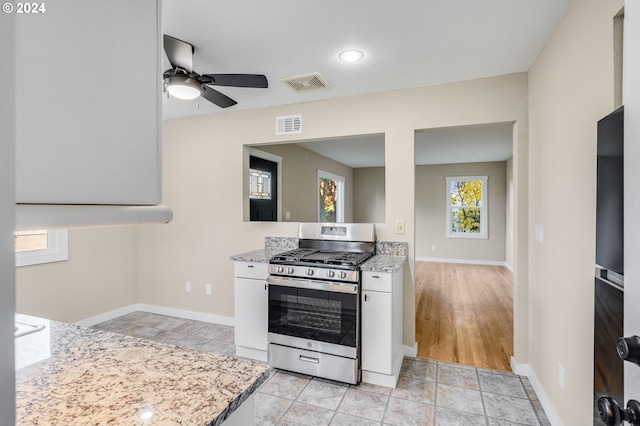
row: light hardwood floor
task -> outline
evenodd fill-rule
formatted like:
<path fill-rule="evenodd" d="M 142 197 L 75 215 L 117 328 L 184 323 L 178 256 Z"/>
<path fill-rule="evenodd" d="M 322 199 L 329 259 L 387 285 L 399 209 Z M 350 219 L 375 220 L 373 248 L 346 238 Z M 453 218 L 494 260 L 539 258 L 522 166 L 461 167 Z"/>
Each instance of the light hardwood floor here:
<path fill-rule="evenodd" d="M 418 357 L 468 365 L 484 368 L 510 371 L 510 357 L 513 353 L 513 275 L 506 267 L 496 266 L 427 262 L 416 262 L 416 336 L 418 343 Z"/>

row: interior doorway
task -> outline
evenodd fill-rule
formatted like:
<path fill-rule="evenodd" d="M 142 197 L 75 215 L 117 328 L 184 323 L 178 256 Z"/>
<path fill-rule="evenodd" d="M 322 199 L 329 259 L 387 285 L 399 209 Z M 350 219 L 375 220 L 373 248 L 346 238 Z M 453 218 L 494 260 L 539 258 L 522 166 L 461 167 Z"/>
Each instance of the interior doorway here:
<path fill-rule="evenodd" d="M 490 124 L 432 129 L 416 131 L 415 142 L 416 171 L 415 180 L 416 340 L 418 344 L 418 357 L 491 369 L 511 371 L 510 362 L 514 352 L 514 315 L 513 284 L 514 242 L 513 123 Z M 454 197 L 446 182 L 475 179 L 485 179 L 478 186 L 479 198 L 474 198 L 474 205 L 460 204 L 461 196 Z M 460 227 L 456 215 L 467 219 L 479 216 L 478 223 Z M 472 214 L 462 215 L 459 210 L 474 209 Z"/>
<path fill-rule="evenodd" d="M 249 183 L 250 221 L 277 221 L 278 217 L 278 164 L 279 163 L 255 156 L 250 156 L 249 173 Z"/>
<path fill-rule="evenodd" d="M 503 266 L 445 263 L 416 261 L 416 339 L 418 343 L 418 357 L 496 370 L 510 371 L 510 357 L 513 353 L 513 293 L 512 289 L 513 277 L 511 271 Z"/>

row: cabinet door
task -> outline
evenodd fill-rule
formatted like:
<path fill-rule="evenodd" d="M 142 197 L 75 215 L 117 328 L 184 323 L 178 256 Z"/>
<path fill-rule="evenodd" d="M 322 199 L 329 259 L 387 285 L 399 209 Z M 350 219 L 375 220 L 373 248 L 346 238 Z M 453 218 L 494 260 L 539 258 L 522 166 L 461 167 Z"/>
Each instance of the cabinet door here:
<path fill-rule="evenodd" d="M 392 365 L 392 294 L 390 293 L 371 291 L 362 291 L 362 369 L 365 370 L 385 374 L 392 374 Z"/>
<path fill-rule="evenodd" d="M 240 278 L 235 278 L 235 341 L 236 345 L 266 351 L 267 349 L 267 286 L 266 281 L 260 280 Z"/>
<path fill-rule="evenodd" d="M 158 0 L 120 0 L 98 1 L 58 0 L 47 6 L 44 14 L 16 20 L 16 203 L 72 204 L 155 205 L 161 200 L 161 169 L 160 116 L 162 57 L 160 4 Z"/>

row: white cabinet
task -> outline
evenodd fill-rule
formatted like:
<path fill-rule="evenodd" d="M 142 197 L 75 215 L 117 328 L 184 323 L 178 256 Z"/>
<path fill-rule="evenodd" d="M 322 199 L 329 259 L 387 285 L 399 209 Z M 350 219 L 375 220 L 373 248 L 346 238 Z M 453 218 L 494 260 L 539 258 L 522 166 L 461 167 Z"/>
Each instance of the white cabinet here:
<path fill-rule="evenodd" d="M 268 290 L 266 280 L 268 274 L 267 263 L 235 261 L 234 266 L 234 284 L 235 294 L 234 298 L 235 320 L 235 333 L 236 355 L 266 361 L 267 355 Z"/>
<path fill-rule="evenodd" d="M 361 328 L 362 338 L 362 378 L 364 382 L 390 387 L 395 387 L 398 379 L 403 357 L 402 332 L 402 288 L 403 278 L 402 269 L 395 273 L 364 271 L 362 281 L 363 288 L 361 304 L 362 308 Z"/>
<path fill-rule="evenodd" d="M 93 1 L 58 0 L 46 5 L 46 13 L 16 20 L 16 202 L 33 204 L 134 205 L 153 206 L 161 202 L 161 57 L 162 53 L 160 4 L 158 0 L 127 0 Z"/>

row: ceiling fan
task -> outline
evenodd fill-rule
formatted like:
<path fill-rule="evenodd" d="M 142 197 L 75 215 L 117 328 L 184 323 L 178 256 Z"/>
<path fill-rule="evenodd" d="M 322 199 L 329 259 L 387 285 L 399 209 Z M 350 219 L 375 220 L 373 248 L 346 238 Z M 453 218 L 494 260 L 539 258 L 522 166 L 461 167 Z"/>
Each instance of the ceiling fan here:
<path fill-rule="evenodd" d="M 194 46 L 186 42 L 164 34 L 164 48 L 172 68 L 163 72 L 165 90 L 172 96 L 181 99 L 195 99 L 201 96 L 209 101 L 222 108 L 226 108 L 235 105 L 236 101 L 208 86 L 223 86 L 257 88 L 268 88 L 266 76 L 258 74 L 199 74 L 193 70 L 193 60 Z"/>

